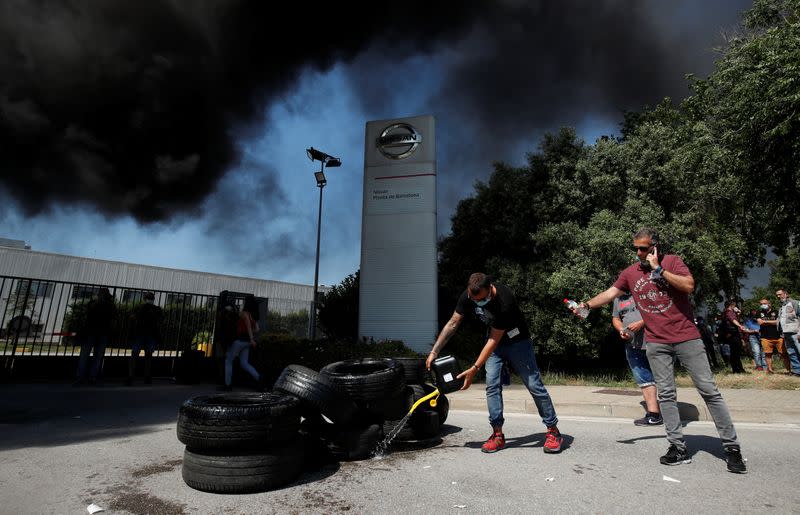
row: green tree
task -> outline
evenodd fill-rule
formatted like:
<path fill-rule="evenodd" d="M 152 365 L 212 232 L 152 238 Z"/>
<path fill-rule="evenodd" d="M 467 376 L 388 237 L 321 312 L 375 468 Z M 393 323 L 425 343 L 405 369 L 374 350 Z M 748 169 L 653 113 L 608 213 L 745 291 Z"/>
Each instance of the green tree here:
<path fill-rule="evenodd" d="M 776 259 L 769 263 L 771 273 L 768 287 L 772 294 L 779 289 L 785 289 L 795 297 L 800 296 L 800 251 L 795 246 L 786 251 Z"/>
<path fill-rule="evenodd" d="M 287 335 L 291 335 L 298 338 L 302 338 L 308 336 L 309 322 L 309 310 L 300 310 L 286 314 L 282 314 L 276 311 L 269 311 L 267 321 L 266 328 L 267 332 Z"/>
<path fill-rule="evenodd" d="M 356 271 L 354 274 L 350 274 L 339 284 L 333 287 L 324 294 L 319 311 L 319 322 L 327 336 L 332 339 L 337 339 L 355 341 L 358 336 L 359 279 L 360 271 Z"/>
<path fill-rule="evenodd" d="M 761 240 L 781 251 L 798 233 L 800 176 L 800 0 L 755 0 L 752 8 L 744 14 L 742 30 L 729 39 L 714 72 L 705 80 L 695 80 L 692 85 L 695 94 L 686 103 L 694 121 L 704 124 L 709 138 L 729 158 L 727 164 L 738 179 L 739 205 L 746 204 L 756 217 L 754 226 L 764 233 Z"/>
<path fill-rule="evenodd" d="M 750 223 L 740 211 L 722 207 L 736 192 L 720 190 L 718 197 L 709 199 L 710 192 L 728 179 L 731 172 L 719 164 L 725 160 L 703 136 L 705 128 L 689 122 L 684 113 L 667 100 L 636 122 L 624 139 L 601 138 L 592 146 L 584 146 L 569 129 L 562 129 L 557 137 L 545 137 L 538 153 L 529 155 L 529 167 L 515 173 L 532 181 L 537 191 L 530 196 L 517 184 L 495 179 L 508 171 L 498 167 L 489 182 L 476 188 L 475 202 L 498 197 L 507 199 L 505 205 L 528 201 L 533 204 L 527 217 L 506 221 L 518 228 L 499 227 L 492 216 L 474 217 L 470 212 L 468 224 L 458 218 L 466 213 L 457 211 L 451 234 L 442 249 L 442 268 L 454 261 L 449 254 L 456 248 L 465 253 L 470 244 L 462 240 L 478 234 L 512 234 L 523 229 L 529 232 L 521 248 L 506 252 L 507 245 L 497 241 L 479 257 L 486 271 L 515 289 L 539 347 L 549 354 L 568 358 L 597 356 L 610 326 L 609 310 L 600 313 L 592 324 L 581 324 L 561 306 L 563 297 L 582 299 L 608 288 L 621 270 L 636 258 L 630 249 L 632 232 L 643 226 L 655 227 L 661 234 L 663 252 L 673 252 L 682 256 L 692 271 L 698 285 L 693 298 L 697 304 L 714 304 L 724 296 L 738 293 L 738 281 L 763 252 L 763 246 L 744 229 Z M 463 290 L 465 278 L 451 288 L 456 294 Z M 467 225 L 470 232 L 457 232 Z"/>
<path fill-rule="evenodd" d="M 703 81 L 690 77 L 693 95 L 677 105 L 670 100 L 625 115 L 621 138 L 602 137 L 591 146 L 579 140 L 571 128 L 544 137 L 536 153 L 529 154 L 526 168 L 511 168 L 497 163 L 488 182 L 476 184 L 474 195 L 460 203 L 453 218 L 451 234 L 440 241 L 441 314 L 449 313 L 469 274 L 482 269 L 515 289 L 539 347 L 557 356 L 595 356 L 610 324 L 608 310 L 593 314 L 593 324 L 581 323 L 567 313 L 559 301 L 566 296 L 581 299 L 605 289 L 636 256 L 629 250 L 632 232 L 645 225 L 660 231 L 662 251 L 680 254 L 692 271 L 697 286 L 692 298 L 696 305 L 712 310 L 724 298 L 739 297 L 740 281 L 752 265 L 763 264 L 770 245 L 782 256 L 775 264 L 773 282 L 796 292 L 800 286 L 800 256 L 791 242 L 798 241 L 800 162 L 800 0 L 757 0 L 744 15 L 741 31 L 729 39 L 712 74 Z"/>

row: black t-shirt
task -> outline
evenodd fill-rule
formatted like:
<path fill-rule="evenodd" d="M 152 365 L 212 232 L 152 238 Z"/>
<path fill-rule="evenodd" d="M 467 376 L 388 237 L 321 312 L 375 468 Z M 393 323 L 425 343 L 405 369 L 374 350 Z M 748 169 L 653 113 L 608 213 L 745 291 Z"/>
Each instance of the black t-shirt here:
<path fill-rule="evenodd" d="M 113 326 L 116 313 L 116 307 L 112 299 L 93 299 L 87 305 L 85 333 L 95 335 L 109 335 L 112 331 Z"/>
<path fill-rule="evenodd" d="M 760 337 L 766 339 L 777 339 L 781 337 L 778 330 L 778 324 L 762 324 L 760 327 Z M 774 321 L 778 320 L 778 314 L 774 310 L 770 309 L 768 312 L 760 311 L 758 318 L 765 320 Z"/>
<path fill-rule="evenodd" d="M 522 314 L 512 291 L 504 285 L 497 283 L 493 283 L 497 294 L 483 307 L 478 306 L 473 300 L 469 299 L 466 288 L 458 300 L 455 310 L 456 313 L 478 321 L 487 327 L 487 338 L 490 328 L 501 329 L 505 331 L 500 344 L 525 340 L 530 338 L 527 322 Z"/>

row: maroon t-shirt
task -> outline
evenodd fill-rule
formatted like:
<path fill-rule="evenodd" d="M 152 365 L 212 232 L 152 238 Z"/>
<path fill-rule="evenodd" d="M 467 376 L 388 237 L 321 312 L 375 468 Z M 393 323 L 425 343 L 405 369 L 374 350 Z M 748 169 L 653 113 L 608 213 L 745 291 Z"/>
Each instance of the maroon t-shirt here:
<path fill-rule="evenodd" d="M 639 262 L 623 270 L 613 286 L 621 290 L 630 291 L 645 323 L 645 342 L 650 343 L 677 343 L 700 338 L 700 335 L 693 321 L 694 317 L 688 294 L 679 291 L 673 287 L 663 278 L 650 280 L 652 270 L 643 268 Z M 691 276 L 691 272 L 680 257 L 670 254 L 663 256 L 660 263 L 664 270 L 683 276 Z"/>

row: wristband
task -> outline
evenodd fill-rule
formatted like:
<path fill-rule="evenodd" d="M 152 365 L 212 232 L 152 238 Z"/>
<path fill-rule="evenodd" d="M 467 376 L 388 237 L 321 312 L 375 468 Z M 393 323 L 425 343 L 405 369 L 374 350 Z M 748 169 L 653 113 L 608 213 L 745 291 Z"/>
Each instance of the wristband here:
<path fill-rule="evenodd" d="M 660 264 L 658 267 L 654 269 L 654 271 L 655 273 L 661 275 L 663 271 L 663 268 Z"/>
<path fill-rule="evenodd" d="M 474 367 L 476 370 L 476 372 L 480 370 L 480 367 L 475 364 L 473 364 L 472 367 Z"/>

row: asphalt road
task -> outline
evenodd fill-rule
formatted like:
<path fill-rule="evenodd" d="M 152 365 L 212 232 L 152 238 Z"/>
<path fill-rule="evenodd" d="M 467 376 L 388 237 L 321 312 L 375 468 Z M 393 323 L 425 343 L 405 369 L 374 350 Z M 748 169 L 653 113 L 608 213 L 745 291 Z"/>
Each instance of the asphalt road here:
<path fill-rule="evenodd" d="M 559 456 L 542 453 L 543 427 L 537 415 L 509 414 L 506 423 L 507 449 L 487 456 L 478 449 L 489 432 L 485 412 L 452 411 L 440 440 L 423 445 L 396 445 L 386 458 L 336 464 L 308 473 L 284 489 L 253 495 L 222 495 L 199 492 L 186 486 L 181 477 L 182 446 L 175 436 L 175 421 L 181 397 L 199 392 L 175 388 L 170 397 L 154 402 L 142 386 L 111 397 L 86 390 L 85 402 L 57 402 L 45 409 L 16 407 L 6 398 L 0 424 L 0 514 L 83 514 L 93 502 L 109 513 L 159 514 L 364 513 L 682 513 L 800 513 L 800 489 L 796 488 L 800 459 L 800 428 L 796 425 L 739 424 L 737 428 L 750 471 L 747 475 L 728 474 L 713 424 L 693 421 L 685 429 L 694 463 L 673 467 L 661 466 L 657 459 L 668 447 L 661 428 L 637 428 L 627 419 L 563 417 L 560 426 L 570 445 Z M 74 401 L 76 394 L 64 393 Z"/>

